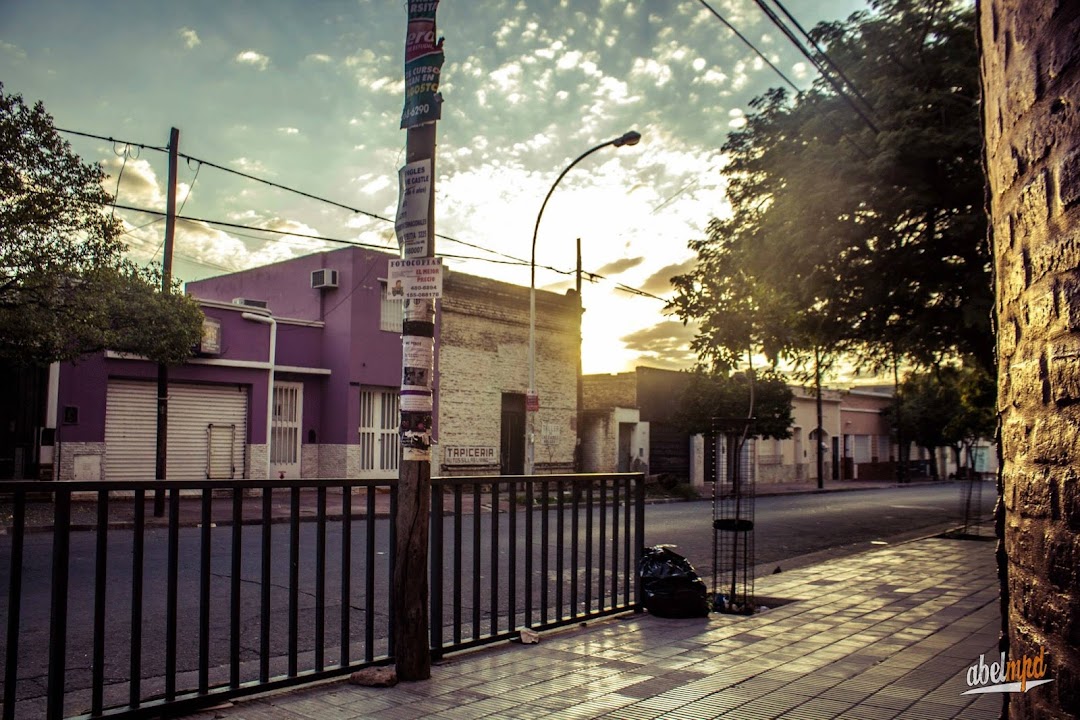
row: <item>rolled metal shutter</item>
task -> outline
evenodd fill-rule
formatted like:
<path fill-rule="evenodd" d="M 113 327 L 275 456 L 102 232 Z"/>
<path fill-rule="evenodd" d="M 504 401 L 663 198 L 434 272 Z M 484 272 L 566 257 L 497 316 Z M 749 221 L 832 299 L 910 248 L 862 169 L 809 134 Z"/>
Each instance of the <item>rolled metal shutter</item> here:
<path fill-rule="evenodd" d="M 166 472 L 168 480 L 200 480 L 207 479 L 210 443 L 209 426 L 233 426 L 235 435 L 231 445 L 231 477 L 245 477 L 247 437 L 248 395 L 246 388 L 235 385 L 224 386 L 172 384 L 169 389 L 169 419 Z M 155 477 L 156 415 L 156 383 L 113 379 L 108 386 L 105 431 L 106 451 L 105 478 L 113 480 L 147 480 Z M 223 467 L 228 464 L 216 456 L 214 478 L 224 477 Z M 226 446 L 217 442 L 216 448 Z"/>
<path fill-rule="evenodd" d="M 103 471 L 103 480 L 155 480 L 156 412 L 156 384 L 147 382 L 110 381 L 107 390 L 105 425 L 106 456 Z"/>

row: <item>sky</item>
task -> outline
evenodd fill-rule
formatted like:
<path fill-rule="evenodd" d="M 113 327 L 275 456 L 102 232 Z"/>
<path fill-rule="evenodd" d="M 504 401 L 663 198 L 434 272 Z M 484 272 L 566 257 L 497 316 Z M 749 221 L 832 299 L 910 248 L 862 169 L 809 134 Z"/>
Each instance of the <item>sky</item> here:
<path fill-rule="evenodd" d="M 435 253 L 473 258 L 444 260 L 451 269 L 528 286 L 532 232 L 544 197 L 562 170 L 583 151 L 632 129 L 643 135 L 636 147 L 604 148 L 576 165 L 559 184 L 542 215 L 537 241 L 537 287 L 562 292 L 573 287 L 578 237 L 585 271 L 582 360 L 584 373 L 620 373 L 640 365 L 680 369 L 696 362 L 689 346 L 695 327 L 663 312 L 672 277 L 694 267 L 690 241 L 703 236 L 708 220 L 727 212 L 721 147 L 728 133 L 742 125 L 754 97 L 785 82 L 697 0 L 443 0 L 438 9 L 438 33 L 445 37 L 436 159 L 436 232 L 469 244 L 439 238 Z M 5 92 L 43 103 L 59 128 L 117 139 L 113 142 L 65 134 L 75 151 L 108 172 L 107 188 L 122 205 L 164 211 L 168 157 L 151 147 L 167 147 L 171 127 L 179 128 L 179 152 L 386 218 L 394 218 L 406 135 L 401 129 L 406 3 L 389 0 L 94 0 L 3 0 L 0 4 L 0 78 Z M 181 280 L 195 280 L 342 246 L 304 234 L 396 248 L 392 224 L 189 161 L 179 162 L 177 223 L 174 272 Z M 751 0 L 714 0 L 709 3 L 801 88 L 813 82 L 813 70 Z M 131 257 L 142 264 L 160 256 L 165 224 L 154 215 L 120 210 Z M 788 0 L 783 4 L 804 28 L 869 8 L 864 0 Z M 251 229 L 208 224 L 218 220 Z"/>

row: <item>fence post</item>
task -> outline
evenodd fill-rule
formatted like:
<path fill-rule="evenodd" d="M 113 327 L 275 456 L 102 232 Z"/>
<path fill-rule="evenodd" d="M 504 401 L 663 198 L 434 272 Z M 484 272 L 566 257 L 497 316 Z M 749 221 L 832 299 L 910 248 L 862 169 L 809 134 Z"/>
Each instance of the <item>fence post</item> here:
<path fill-rule="evenodd" d="M 444 521 L 443 512 L 443 485 L 437 481 L 431 483 L 431 495 L 430 514 L 431 522 L 430 545 L 430 614 L 429 624 L 430 636 L 430 650 L 432 661 L 442 659 L 443 594 Z"/>
<path fill-rule="evenodd" d="M 635 539 L 636 543 L 634 569 L 635 587 L 634 611 L 639 614 L 643 609 L 640 572 L 638 570 L 642 558 L 645 532 L 645 489 L 644 474 L 638 474 L 635 479 Z"/>
<path fill-rule="evenodd" d="M 70 494 L 66 489 L 57 491 L 54 497 L 54 526 L 52 556 L 52 587 L 50 613 L 49 665 L 47 683 L 47 698 L 46 717 L 50 720 L 62 720 L 65 690 L 65 667 L 68 600 L 70 520 Z"/>

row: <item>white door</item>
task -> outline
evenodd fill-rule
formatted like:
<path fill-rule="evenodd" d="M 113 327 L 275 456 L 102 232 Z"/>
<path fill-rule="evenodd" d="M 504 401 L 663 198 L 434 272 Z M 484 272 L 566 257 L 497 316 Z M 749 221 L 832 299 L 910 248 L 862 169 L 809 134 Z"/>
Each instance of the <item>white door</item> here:
<path fill-rule="evenodd" d="M 300 451 L 301 439 L 303 387 L 301 383 L 275 382 L 271 438 L 271 476 L 275 478 L 300 479 Z"/>
<path fill-rule="evenodd" d="M 176 383 L 169 386 L 166 477 L 170 480 L 236 479 L 244 477 L 247 438 L 248 394 L 245 387 L 234 385 L 197 385 Z M 103 477 L 107 480 L 155 480 L 156 414 L 156 383 L 143 381 L 110 380 L 108 384 L 105 423 L 106 456 Z"/>
<path fill-rule="evenodd" d="M 399 412 L 399 397 L 397 388 L 362 386 L 360 394 L 360 419 L 359 436 L 360 458 L 360 477 L 365 479 L 395 477 L 399 466 L 400 449 L 398 430 L 400 421 Z"/>

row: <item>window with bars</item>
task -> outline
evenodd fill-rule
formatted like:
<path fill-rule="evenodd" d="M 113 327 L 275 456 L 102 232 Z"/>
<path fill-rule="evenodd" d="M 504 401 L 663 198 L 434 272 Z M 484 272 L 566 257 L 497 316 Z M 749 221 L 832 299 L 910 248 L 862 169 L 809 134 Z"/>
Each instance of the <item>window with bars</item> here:
<path fill-rule="evenodd" d="M 401 297 L 393 297 L 388 291 L 388 286 L 386 281 L 380 281 L 381 294 L 380 315 L 380 322 L 379 326 L 380 330 L 400 333 L 402 331 L 403 313 L 403 303 Z"/>

